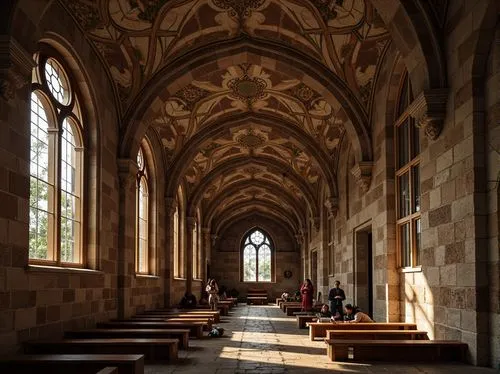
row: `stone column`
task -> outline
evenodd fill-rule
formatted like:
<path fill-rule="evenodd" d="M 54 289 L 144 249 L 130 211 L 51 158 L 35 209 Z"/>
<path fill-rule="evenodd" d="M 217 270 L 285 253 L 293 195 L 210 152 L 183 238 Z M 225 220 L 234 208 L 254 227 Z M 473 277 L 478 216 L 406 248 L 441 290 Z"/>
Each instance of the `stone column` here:
<path fill-rule="evenodd" d="M 174 275 L 174 236 L 173 238 L 174 230 L 174 225 L 173 218 L 176 208 L 176 199 L 171 197 L 165 197 L 165 249 L 164 247 L 165 255 L 165 273 L 164 277 L 165 287 L 165 291 L 164 298 L 165 306 L 169 306 L 172 300 L 170 296 L 172 292 L 172 282 Z"/>
<path fill-rule="evenodd" d="M 193 232 L 196 221 L 196 218 L 188 216 L 186 219 L 186 254 L 187 258 L 186 265 L 187 266 L 186 273 L 186 291 L 190 292 L 192 291 L 193 269 Z"/>
<path fill-rule="evenodd" d="M 206 227 L 205 227 L 203 228 L 202 229 L 202 235 L 201 258 L 202 263 L 201 270 L 201 279 L 206 280 L 207 278 L 206 269 L 207 259 L 211 257 L 211 233 L 210 228 Z"/>
<path fill-rule="evenodd" d="M 118 314 L 118 318 L 126 318 L 130 312 L 126 310 L 130 303 L 132 280 L 135 270 L 135 241 L 136 193 L 136 184 L 138 168 L 136 162 L 130 159 L 118 159 L 119 193 L 119 219 L 118 242 L 118 267 L 117 272 Z"/>

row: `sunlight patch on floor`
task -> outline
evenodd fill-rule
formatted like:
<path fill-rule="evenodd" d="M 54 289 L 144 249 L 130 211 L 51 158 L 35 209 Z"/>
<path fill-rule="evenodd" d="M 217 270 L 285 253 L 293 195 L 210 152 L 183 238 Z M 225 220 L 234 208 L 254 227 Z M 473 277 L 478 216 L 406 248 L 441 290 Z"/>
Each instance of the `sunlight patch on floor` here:
<path fill-rule="evenodd" d="M 263 320 L 264 317 L 266 321 L 288 322 L 286 323 L 296 323 L 296 321 L 295 319 L 287 318 L 283 317 L 283 318 L 278 317 L 274 317 L 250 316 L 240 316 L 239 319 L 248 320 Z"/>

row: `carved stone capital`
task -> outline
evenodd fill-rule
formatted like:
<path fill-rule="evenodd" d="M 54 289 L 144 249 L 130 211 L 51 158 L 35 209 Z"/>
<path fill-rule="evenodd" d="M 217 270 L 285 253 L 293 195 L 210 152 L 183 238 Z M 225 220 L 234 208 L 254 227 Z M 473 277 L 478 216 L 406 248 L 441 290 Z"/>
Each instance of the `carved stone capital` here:
<path fill-rule="evenodd" d="M 328 210 L 328 214 L 329 218 L 332 217 L 336 217 L 339 207 L 339 203 L 338 198 L 334 197 L 330 197 L 324 202 L 325 206 Z"/>
<path fill-rule="evenodd" d="M 423 128 L 426 136 L 431 140 L 436 140 L 442 130 L 446 113 L 446 107 L 448 95 L 448 89 L 444 88 L 445 89 L 431 89 L 422 91 L 413 101 L 410 105 L 408 109 L 410 116 L 415 118 L 417 127 Z"/>
<path fill-rule="evenodd" d="M 120 188 L 127 190 L 135 183 L 137 179 L 138 167 L 135 161 L 130 159 L 117 159 L 118 170 L 118 174 L 120 182 Z"/>
<path fill-rule="evenodd" d="M 351 170 L 351 174 L 352 173 L 363 192 L 367 192 L 370 186 L 371 182 L 373 162 L 369 161 L 358 162 Z"/>
<path fill-rule="evenodd" d="M 304 241 L 304 236 L 302 231 L 299 231 L 296 235 L 295 233 L 295 238 L 298 244 L 301 245 Z"/>
<path fill-rule="evenodd" d="M 8 102 L 13 99 L 16 91 L 31 82 L 32 70 L 36 65 L 31 55 L 23 49 L 19 43 L 9 36 L 1 35 L 0 38 L 0 98 Z"/>
<path fill-rule="evenodd" d="M 177 206 L 177 202 L 175 198 L 171 197 L 165 197 L 165 204 L 166 214 L 169 216 L 173 216 L 174 212 L 175 213 Z"/>
<path fill-rule="evenodd" d="M 197 222 L 196 217 L 188 216 L 187 218 L 186 216 L 186 221 L 187 229 L 189 230 L 193 230 Z"/>
<path fill-rule="evenodd" d="M 217 234 L 212 234 L 210 237 L 212 242 L 212 246 L 215 246 L 216 242 L 217 239 L 219 238 Z"/>

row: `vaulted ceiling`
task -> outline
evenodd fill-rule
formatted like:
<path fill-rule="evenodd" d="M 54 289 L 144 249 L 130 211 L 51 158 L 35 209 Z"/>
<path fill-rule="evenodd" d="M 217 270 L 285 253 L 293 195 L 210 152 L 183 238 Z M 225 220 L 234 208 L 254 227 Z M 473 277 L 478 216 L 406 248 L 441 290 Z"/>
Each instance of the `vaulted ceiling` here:
<path fill-rule="evenodd" d="M 357 162 L 372 162 L 369 122 L 374 82 L 390 39 L 383 23 L 369 0 L 62 0 L 97 51 L 108 71 L 115 88 L 117 103 L 122 119 L 123 149 L 129 149 L 127 137 L 138 139 L 152 128 L 161 144 L 167 177 L 166 193 L 173 196 L 179 184 L 185 188 L 190 216 L 200 207 L 205 225 L 215 230 L 231 216 L 233 220 L 257 211 L 286 223 L 291 232 L 298 233 L 303 230 L 308 217 L 318 218 L 324 196 L 336 199 L 336 175 L 340 144 L 347 138 L 357 150 Z"/>

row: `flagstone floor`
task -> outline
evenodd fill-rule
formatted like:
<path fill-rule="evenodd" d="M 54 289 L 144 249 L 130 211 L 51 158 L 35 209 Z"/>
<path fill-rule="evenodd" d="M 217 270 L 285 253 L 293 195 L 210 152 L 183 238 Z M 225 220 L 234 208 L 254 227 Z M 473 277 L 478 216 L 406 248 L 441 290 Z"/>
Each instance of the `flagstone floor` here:
<path fill-rule="evenodd" d="M 407 374 L 420 373 L 487 374 L 500 373 L 496 370 L 465 365 L 453 365 L 395 364 L 381 363 L 373 364 L 333 363 L 327 358 L 325 345 L 322 341 L 311 342 L 308 337 L 308 330 L 296 328 L 295 318 L 285 316 L 277 306 L 248 306 L 241 304 L 230 312 L 230 316 L 224 318 L 218 326 L 225 328 L 224 336 L 219 338 L 206 338 L 199 340 L 190 340 L 190 348 L 186 351 L 179 351 L 179 361 L 169 365 L 146 365 L 146 374 L 187 373 L 205 374 L 210 373 L 224 374 L 237 373 L 298 373 L 302 374 L 311 373 L 403 373 Z"/>

